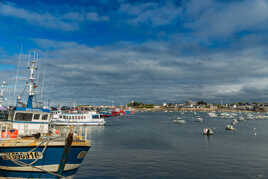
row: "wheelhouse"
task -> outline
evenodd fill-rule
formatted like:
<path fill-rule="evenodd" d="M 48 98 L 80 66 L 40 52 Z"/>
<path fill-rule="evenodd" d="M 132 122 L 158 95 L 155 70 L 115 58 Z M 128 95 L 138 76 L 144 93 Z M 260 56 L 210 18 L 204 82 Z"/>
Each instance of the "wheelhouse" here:
<path fill-rule="evenodd" d="M 45 123 L 49 123 L 50 119 L 50 113 L 46 112 L 38 111 L 14 111 L 12 115 L 11 116 L 11 121 L 16 122 L 32 122 Z"/>
<path fill-rule="evenodd" d="M 19 130 L 19 135 L 30 135 L 38 133 L 48 133 L 49 127 L 50 118 L 50 114 L 49 112 L 45 112 L 41 110 L 37 109 L 33 109 L 31 110 L 15 110 L 10 113 L 9 118 L 10 121 L 12 125 L 12 128 Z"/>

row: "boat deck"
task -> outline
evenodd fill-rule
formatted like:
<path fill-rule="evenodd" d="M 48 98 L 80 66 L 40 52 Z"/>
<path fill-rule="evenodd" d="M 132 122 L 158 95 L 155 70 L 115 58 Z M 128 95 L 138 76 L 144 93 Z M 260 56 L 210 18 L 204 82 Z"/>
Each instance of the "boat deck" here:
<path fill-rule="evenodd" d="M 35 139 L 32 137 L 28 137 L 30 138 L 17 138 L 13 139 L 7 138 L 9 139 L 1 138 L 0 139 L 0 147 L 26 147 L 43 146 L 47 145 L 50 146 L 65 146 L 65 139 L 63 138 L 49 138 L 49 142 L 47 144 L 47 139 L 45 138 L 39 139 Z M 87 140 L 83 140 L 77 139 L 74 138 L 73 142 L 72 143 L 72 147 L 79 146 L 81 147 L 82 146 L 90 147 L 91 146 L 91 142 Z"/>

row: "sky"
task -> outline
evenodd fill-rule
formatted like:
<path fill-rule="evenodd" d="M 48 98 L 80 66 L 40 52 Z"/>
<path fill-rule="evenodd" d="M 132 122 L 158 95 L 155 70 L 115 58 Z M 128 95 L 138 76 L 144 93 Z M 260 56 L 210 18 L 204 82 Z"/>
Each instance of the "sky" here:
<path fill-rule="evenodd" d="M 25 69 L 28 61 L 27 54 L 32 54 L 35 50 L 39 55 L 40 82 L 42 87 L 42 98 L 52 104 L 70 105 L 74 103 L 78 104 L 107 105 L 123 105 L 132 100 L 148 103 L 160 104 L 164 102 L 177 103 L 182 103 L 188 100 L 203 100 L 211 103 L 254 102 L 268 102 L 268 0 L 123 0 L 37 0 L 33 1 L 5 0 L 0 2 L 0 80 L 8 81 L 8 100 L 10 101 L 23 91 L 27 73 Z"/>

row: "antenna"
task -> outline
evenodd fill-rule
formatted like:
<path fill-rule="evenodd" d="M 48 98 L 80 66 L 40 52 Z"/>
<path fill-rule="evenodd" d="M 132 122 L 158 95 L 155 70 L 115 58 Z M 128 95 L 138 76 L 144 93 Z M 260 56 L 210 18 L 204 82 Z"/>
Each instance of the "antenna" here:
<path fill-rule="evenodd" d="M 37 84 L 36 86 L 35 79 L 36 81 L 35 75 L 36 77 L 35 73 L 37 69 L 37 61 L 35 57 L 35 53 L 34 51 L 34 55 L 32 59 L 31 63 L 29 63 L 28 68 L 30 72 L 28 82 L 27 80 L 28 91 L 28 95 L 27 108 L 32 108 L 32 103 L 34 95 L 35 97 L 36 92 Z"/>
<path fill-rule="evenodd" d="M 43 102 L 44 98 L 44 92 L 45 84 L 46 80 L 45 82 L 46 78 L 45 79 L 46 74 L 47 70 L 46 72 L 47 69 L 45 67 L 43 73 L 42 78 L 41 91 L 41 99 Z"/>
<path fill-rule="evenodd" d="M 17 81 L 18 81 L 19 70 L 21 63 L 22 53 L 22 49 L 21 47 L 21 51 L 19 55 L 17 67 L 16 71 L 16 75 L 14 89 L 14 96 L 16 96 Z"/>
<path fill-rule="evenodd" d="M 5 101 L 4 95 L 4 91 L 7 85 L 6 82 L 7 81 L 3 81 L 1 86 L 0 93 L 0 106 L 2 106 L 4 101 Z"/>

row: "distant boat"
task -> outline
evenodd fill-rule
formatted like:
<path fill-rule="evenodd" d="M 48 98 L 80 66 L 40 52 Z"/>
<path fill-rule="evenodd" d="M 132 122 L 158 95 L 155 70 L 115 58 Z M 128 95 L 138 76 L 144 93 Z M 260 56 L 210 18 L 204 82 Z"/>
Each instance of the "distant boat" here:
<path fill-rule="evenodd" d="M 176 118 L 178 119 L 173 120 L 173 123 L 184 124 L 186 123 L 186 121 L 178 117 Z"/>
<path fill-rule="evenodd" d="M 232 125 L 226 125 L 225 129 L 228 130 L 235 130 L 234 126 Z"/>
<path fill-rule="evenodd" d="M 197 116 L 195 120 L 195 122 L 203 122 L 203 118 L 202 118 L 199 116 Z"/>
<path fill-rule="evenodd" d="M 234 126 L 235 125 L 239 122 L 238 121 L 237 119 L 233 119 L 232 123 L 230 124 Z"/>
<path fill-rule="evenodd" d="M 212 135 L 214 134 L 214 133 L 212 129 L 210 128 L 204 128 L 202 132 L 203 135 L 209 135 L 207 136 Z"/>
<path fill-rule="evenodd" d="M 135 112 L 133 109 L 129 108 L 127 109 L 124 110 L 124 111 L 126 115 L 134 114 Z"/>
<path fill-rule="evenodd" d="M 105 125 L 105 121 L 103 117 L 98 113 L 94 111 L 84 111 L 76 110 L 64 111 L 58 110 L 60 111 L 54 111 L 52 116 L 51 123 L 57 125 L 80 125 L 97 126 L 101 126 Z"/>
<path fill-rule="evenodd" d="M 115 110 L 114 108 L 111 112 L 113 117 L 114 116 L 119 116 L 123 114 L 123 111 L 121 109 L 117 108 Z"/>
<path fill-rule="evenodd" d="M 108 117 L 112 117 L 112 112 L 108 111 L 101 111 L 100 114 L 101 117 L 104 118 Z"/>
<path fill-rule="evenodd" d="M 218 117 L 217 116 L 217 114 L 213 112 L 209 112 L 208 115 L 212 118 Z"/>
<path fill-rule="evenodd" d="M 238 121 L 244 121 L 246 119 L 244 117 L 240 116 L 238 119 Z"/>

